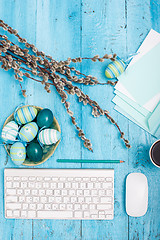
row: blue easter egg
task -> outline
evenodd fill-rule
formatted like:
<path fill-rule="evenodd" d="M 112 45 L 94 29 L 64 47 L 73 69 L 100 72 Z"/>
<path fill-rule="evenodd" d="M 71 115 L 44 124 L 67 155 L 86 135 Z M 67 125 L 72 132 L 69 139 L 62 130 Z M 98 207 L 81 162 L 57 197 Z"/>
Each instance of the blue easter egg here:
<path fill-rule="evenodd" d="M 117 57 L 117 59 L 108 65 L 105 71 L 105 73 L 106 77 L 110 79 L 115 78 L 116 78 L 123 73 L 126 67 L 126 63 L 124 61 Z"/>
<path fill-rule="evenodd" d="M 25 124 L 34 120 L 37 115 L 37 109 L 35 107 L 29 106 L 24 107 L 26 106 L 22 107 L 15 111 L 14 116 L 14 117 L 16 121 L 19 125 Z"/>
<path fill-rule="evenodd" d="M 61 136 L 60 132 L 54 129 L 45 129 L 41 131 L 38 136 L 38 140 L 41 141 L 39 142 L 45 145 L 50 145 L 54 144 L 59 140 Z"/>
<path fill-rule="evenodd" d="M 18 124 L 14 121 L 10 121 L 12 122 L 7 123 L 2 130 L 1 137 L 4 142 L 9 144 L 10 142 L 10 144 L 14 142 L 15 140 L 16 142 L 16 138 L 18 134 Z"/>
<path fill-rule="evenodd" d="M 31 122 L 27 124 L 22 127 L 19 133 L 19 135 L 22 141 L 27 142 L 29 142 L 33 140 L 36 136 L 38 131 L 38 127 L 36 123 L 35 122 Z"/>
<path fill-rule="evenodd" d="M 26 149 L 24 145 L 20 142 L 18 142 L 14 143 L 11 147 L 10 151 L 10 155 L 12 160 L 16 165 L 20 165 L 25 161 L 26 157 Z"/>

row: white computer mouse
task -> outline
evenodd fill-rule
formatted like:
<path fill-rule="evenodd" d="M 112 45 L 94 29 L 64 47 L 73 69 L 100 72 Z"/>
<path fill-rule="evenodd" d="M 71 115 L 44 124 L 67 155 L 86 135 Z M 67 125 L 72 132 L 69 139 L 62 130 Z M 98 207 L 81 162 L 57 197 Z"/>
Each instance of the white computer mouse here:
<path fill-rule="evenodd" d="M 148 206 L 148 183 L 147 179 L 145 175 L 141 173 L 132 173 L 128 175 L 126 181 L 126 211 L 129 216 L 138 217 L 142 216 L 146 213 Z"/>

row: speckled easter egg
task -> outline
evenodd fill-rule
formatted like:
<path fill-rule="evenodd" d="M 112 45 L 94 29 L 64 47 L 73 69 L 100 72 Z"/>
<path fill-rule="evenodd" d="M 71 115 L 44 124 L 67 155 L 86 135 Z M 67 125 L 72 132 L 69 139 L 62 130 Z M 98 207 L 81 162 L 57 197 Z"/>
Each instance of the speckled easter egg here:
<path fill-rule="evenodd" d="M 123 73 L 126 67 L 126 63 L 124 61 L 117 57 L 117 59 L 108 65 L 105 71 L 105 73 L 106 77 L 110 79 L 115 78 L 116 78 Z"/>
<path fill-rule="evenodd" d="M 34 120 L 37 115 L 37 109 L 31 106 L 27 106 L 25 107 L 20 108 L 14 113 L 14 117 L 16 121 L 19 125 L 25 124 Z"/>
<path fill-rule="evenodd" d="M 25 161 L 26 157 L 26 150 L 24 145 L 20 142 L 18 142 L 14 143 L 11 147 L 10 151 L 10 155 L 12 160 L 16 165 L 20 165 Z"/>
<path fill-rule="evenodd" d="M 37 123 L 40 128 L 45 127 L 47 128 L 50 127 L 53 122 L 53 114 L 51 110 L 46 108 L 42 110 L 38 113 L 37 119 Z"/>
<path fill-rule="evenodd" d="M 22 127 L 19 133 L 19 135 L 22 141 L 27 142 L 29 142 L 33 140 L 36 136 L 38 131 L 38 127 L 36 123 L 35 122 L 31 122 L 27 124 Z"/>
<path fill-rule="evenodd" d="M 15 141 L 18 134 L 18 124 L 14 121 L 10 121 L 12 122 L 7 123 L 2 130 L 1 136 L 2 140 L 6 143 L 13 143 Z"/>
<path fill-rule="evenodd" d="M 61 136 L 60 132 L 54 129 L 45 129 L 41 131 L 38 136 L 38 140 L 41 141 L 39 142 L 45 145 L 50 145 L 54 144 L 59 140 Z"/>

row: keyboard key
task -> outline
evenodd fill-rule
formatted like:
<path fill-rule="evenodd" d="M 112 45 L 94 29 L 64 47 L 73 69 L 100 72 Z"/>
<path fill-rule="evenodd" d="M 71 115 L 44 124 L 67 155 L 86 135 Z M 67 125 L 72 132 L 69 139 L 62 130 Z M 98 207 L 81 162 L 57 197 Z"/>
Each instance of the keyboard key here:
<path fill-rule="evenodd" d="M 112 188 L 112 182 L 104 182 L 106 183 L 102 183 L 102 187 L 105 188 Z"/>
<path fill-rule="evenodd" d="M 6 177 L 7 182 L 8 181 L 12 181 L 12 177 L 8 177 L 10 176 Z"/>
<path fill-rule="evenodd" d="M 37 216 L 38 218 L 42 218 L 43 220 L 43 218 L 50 219 L 66 219 L 71 218 L 73 217 L 73 213 L 70 211 L 71 212 L 67 211 L 55 211 L 51 210 L 53 211 L 39 211 L 37 212 Z"/>
<path fill-rule="evenodd" d="M 32 195 L 37 195 L 38 194 L 38 190 L 37 189 L 33 189 L 31 192 Z"/>
<path fill-rule="evenodd" d="M 113 181 L 113 178 L 108 177 L 107 176 L 106 181 L 109 182 Z"/>
<path fill-rule="evenodd" d="M 68 197 L 64 197 L 63 199 L 64 203 L 66 203 L 70 202 L 70 198 Z"/>
<path fill-rule="evenodd" d="M 38 204 L 37 205 L 37 210 L 42 210 L 43 209 L 43 205 L 44 204 L 40 203 Z"/>
<path fill-rule="evenodd" d="M 77 202 L 77 197 L 71 197 L 71 203 L 73 203 Z"/>
<path fill-rule="evenodd" d="M 74 207 L 75 210 L 77 210 L 81 209 L 81 205 L 79 204 L 75 204 Z"/>
<path fill-rule="evenodd" d="M 18 201 L 18 197 L 16 196 L 6 196 L 6 202 L 17 202 Z"/>
<path fill-rule="evenodd" d="M 35 188 L 35 183 L 33 182 L 28 182 L 28 187 L 31 188 Z"/>
<path fill-rule="evenodd" d="M 82 204 L 82 210 L 87 210 L 88 209 L 88 205 L 86 204 Z"/>
<path fill-rule="evenodd" d="M 73 182 L 71 186 L 73 187 L 71 188 L 78 188 L 79 186 L 80 185 L 76 182 L 77 183 Z"/>
<path fill-rule="evenodd" d="M 92 176 L 91 181 L 94 182 L 98 179 L 95 177 L 93 178 Z"/>
<path fill-rule="evenodd" d="M 43 177 L 37 177 L 37 179 L 36 177 L 37 181 L 42 181 L 43 179 Z"/>
<path fill-rule="evenodd" d="M 86 197 L 85 200 L 86 203 L 90 203 L 91 201 L 91 197 Z"/>
<path fill-rule="evenodd" d="M 48 196 L 52 195 L 53 191 L 53 190 L 48 189 L 47 191 L 46 189 L 46 195 L 50 195 Z"/>
<path fill-rule="evenodd" d="M 19 203 L 7 203 L 6 205 L 8 209 L 21 209 L 21 204 Z"/>
<path fill-rule="evenodd" d="M 25 202 L 25 197 L 24 196 L 20 196 L 19 198 L 19 202 Z"/>
<path fill-rule="evenodd" d="M 98 189 L 96 188 L 101 188 L 101 183 L 100 182 L 96 182 L 94 185 L 94 188 Z"/>
<path fill-rule="evenodd" d="M 50 181 L 52 179 L 49 177 L 44 177 L 45 182 L 46 181 Z"/>
<path fill-rule="evenodd" d="M 66 182 L 64 186 L 66 188 L 71 188 L 71 182 Z"/>
<path fill-rule="evenodd" d="M 77 218 L 81 219 L 82 217 L 82 212 L 80 211 L 75 211 L 74 213 L 74 217 Z"/>
<path fill-rule="evenodd" d="M 32 218 L 31 219 L 36 217 L 36 211 L 28 211 L 28 218 Z"/>
<path fill-rule="evenodd" d="M 81 182 L 80 185 L 80 189 L 85 189 L 86 187 L 86 183 L 85 182 Z"/>
<path fill-rule="evenodd" d="M 22 195 L 23 193 L 23 189 L 17 189 L 17 193 L 18 195 Z"/>
<path fill-rule="evenodd" d="M 87 182 L 87 187 L 91 189 L 93 188 L 93 182 L 89 182 L 88 184 Z"/>
<path fill-rule="evenodd" d="M 26 202 L 28 203 L 32 203 L 33 199 L 33 197 L 26 197 Z"/>
<path fill-rule="evenodd" d="M 21 180 L 23 181 L 27 181 L 28 179 L 28 177 L 22 177 Z"/>
<path fill-rule="evenodd" d="M 57 182 L 58 180 L 58 178 L 56 177 L 52 177 L 52 181 L 54 182 Z"/>
<path fill-rule="evenodd" d="M 90 191 L 88 190 L 84 190 L 84 195 L 86 196 L 90 196 Z"/>
<path fill-rule="evenodd" d="M 112 190 L 107 190 L 106 193 L 107 196 L 112 196 L 113 192 Z"/>
<path fill-rule="evenodd" d="M 21 216 L 22 218 L 26 218 L 27 216 L 27 211 L 21 211 Z"/>
<path fill-rule="evenodd" d="M 15 210 L 14 212 L 13 210 L 13 216 L 15 217 L 19 217 L 20 215 L 20 211 L 19 210 Z"/>
<path fill-rule="evenodd" d="M 48 199 L 49 203 L 53 202 L 54 201 L 54 197 L 52 196 L 51 195 Z"/>
<path fill-rule="evenodd" d="M 80 203 L 84 203 L 84 197 L 78 197 L 78 202 Z"/>
<path fill-rule="evenodd" d="M 21 188 L 26 188 L 27 186 L 27 182 L 21 182 L 20 184 Z"/>
<path fill-rule="evenodd" d="M 36 208 L 36 204 L 30 204 L 30 206 L 29 206 L 31 210 L 35 210 Z"/>
<path fill-rule="evenodd" d="M 76 191 L 74 190 L 69 190 L 69 195 L 71 196 L 75 196 L 76 195 Z"/>
<path fill-rule="evenodd" d="M 62 195 L 65 196 L 67 195 L 67 190 L 63 189 L 61 192 Z"/>
<path fill-rule="evenodd" d="M 36 178 L 34 177 L 29 177 L 29 181 L 35 181 Z"/>
<path fill-rule="evenodd" d="M 101 196 L 105 196 L 105 190 L 99 190 L 98 195 Z"/>
<path fill-rule="evenodd" d="M 58 208 L 58 204 L 52 204 L 52 208 L 53 210 L 57 210 Z"/>
<path fill-rule="evenodd" d="M 75 180 L 76 181 L 80 182 L 82 180 L 80 179 L 82 178 L 79 177 L 75 178 Z"/>
<path fill-rule="evenodd" d="M 110 197 L 101 197 L 100 200 L 101 203 L 111 203 L 112 202 L 112 198 Z"/>
<path fill-rule="evenodd" d="M 54 190 L 54 194 L 55 196 L 59 196 L 61 192 L 59 191 L 61 190 Z"/>
<path fill-rule="evenodd" d="M 16 189 L 7 189 L 6 193 L 9 195 L 16 195 Z"/>
<path fill-rule="evenodd" d="M 23 203 L 22 206 L 23 211 L 24 210 L 28 209 L 29 205 L 27 203 Z"/>
<path fill-rule="evenodd" d="M 90 218 L 90 213 L 88 211 L 84 211 L 84 218 Z"/>
<path fill-rule="evenodd" d="M 45 182 L 41 185 L 43 185 L 43 188 L 49 188 L 49 183 L 47 182 Z"/>
<path fill-rule="evenodd" d="M 90 204 L 89 207 L 89 209 L 94 210 L 96 209 L 96 205 L 94 204 Z"/>
<path fill-rule="evenodd" d="M 30 191 L 31 193 L 30 189 L 26 189 L 25 188 L 24 193 L 26 196 L 30 195 Z"/>
<path fill-rule="evenodd" d="M 112 205 L 110 204 L 98 204 L 97 207 L 98 210 L 107 210 L 112 209 Z"/>
<path fill-rule="evenodd" d="M 83 190 L 79 189 L 78 191 L 77 189 L 77 194 L 78 196 L 82 196 L 83 194 Z"/>
<path fill-rule="evenodd" d="M 11 210 L 7 210 L 6 214 L 8 218 L 9 217 L 12 217 L 12 211 Z"/>
<path fill-rule="evenodd" d="M 47 203 L 47 197 L 41 197 L 40 201 L 43 203 Z"/>
<path fill-rule="evenodd" d="M 57 183 L 53 182 L 50 184 L 51 189 L 52 188 L 53 189 L 57 188 Z"/>
<path fill-rule="evenodd" d="M 60 204 L 60 207 L 59 205 L 60 210 L 65 210 L 65 204 Z"/>
<path fill-rule="evenodd" d="M 55 197 L 55 201 L 56 203 L 60 203 L 62 201 L 62 197 Z"/>
<path fill-rule="evenodd" d="M 61 188 L 59 189 L 63 188 L 63 183 L 59 182 L 61 183 L 58 183 L 58 188 Z"/>
<path fill-rule="evenodd" d="M 52 208 L 51 209 L 51 204 L 45 204 L 44 207 L 45 210 L 51 210 Z"/>
<path fill-rule="evenodd" d="M 42 183 L 40 182 L 36 182 L 35 187 L 35 188 L 39 189 L 42 188 Z"/>
<path fill-rule="evenodd" d="M 59 180 L 63 182 L 67 181 L 65 180 L 67 179 L 63 177 L 62 176 Z"/>
<path fill-rule="evenodd" d="M 40 196 L 44 196 L 45 194 L 45 190 L 44 189 L 40 189 L 39 192 L 39 193 Z"/>
<path fill-rule="evenodd" d="M 68 210 L 72 210 L 73 209 L 73 205 L 71 204 L 67 204 L 66 209 Z"/>
<path fill-rule="evenodd" d="M 12 188 L 12 182 L 7 182 L 6 185 L 7 188 Z"/>

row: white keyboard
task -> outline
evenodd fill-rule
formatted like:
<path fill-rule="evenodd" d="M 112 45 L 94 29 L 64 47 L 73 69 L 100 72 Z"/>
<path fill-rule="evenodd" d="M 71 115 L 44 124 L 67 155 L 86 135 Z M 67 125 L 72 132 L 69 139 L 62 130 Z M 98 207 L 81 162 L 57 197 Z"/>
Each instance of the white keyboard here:
<path fill-rule="evenodd" d="M 11 169 L 5 169 L 4 174 L 5 216 L 6 218 L 27 219 L 101 219 L 112 220 L 114 211 L 114 169 L 17 169 L 13 168 Z"/>

